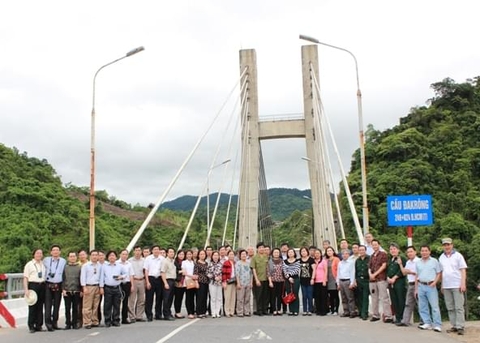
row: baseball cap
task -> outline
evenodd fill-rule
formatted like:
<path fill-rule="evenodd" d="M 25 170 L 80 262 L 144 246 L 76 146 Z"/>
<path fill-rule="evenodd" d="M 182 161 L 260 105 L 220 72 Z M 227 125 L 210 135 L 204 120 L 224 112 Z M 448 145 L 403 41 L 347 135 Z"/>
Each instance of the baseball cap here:
<path fill-rule="evenodd" d="M 443 244 L 441 245 L 448 244 L 452 244 L 452 239 L 450 238 L 443 238 L 441 242 Z"/>

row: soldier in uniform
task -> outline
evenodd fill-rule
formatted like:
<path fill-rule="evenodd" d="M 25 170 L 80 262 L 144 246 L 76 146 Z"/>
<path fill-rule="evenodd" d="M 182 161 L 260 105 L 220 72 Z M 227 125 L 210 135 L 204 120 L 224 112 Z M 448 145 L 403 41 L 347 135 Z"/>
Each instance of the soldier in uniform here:
<path fill-rule="evenodd" d="M 357 295 L 357 302 L 359 310 L 360 317 L 364 320 L 368 319 L 369 293 L 369 275 L 368 271 L 369 267 L 370 256 L 366 254 L 366 247 L 363 245 L 359 245 L 358 250 L 359 255 L 355 262 L 355 283 L 358 290 Z"/>

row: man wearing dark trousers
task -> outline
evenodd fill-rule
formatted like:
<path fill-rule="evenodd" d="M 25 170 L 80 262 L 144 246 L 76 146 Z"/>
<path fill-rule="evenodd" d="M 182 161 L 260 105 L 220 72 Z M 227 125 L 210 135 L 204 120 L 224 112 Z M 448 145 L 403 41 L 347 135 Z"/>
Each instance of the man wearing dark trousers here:
<path fill-rule="evenodd" d="M 65 306 L 65 330 L 74 329 L 78 329 L 79 308 L 79 304 L 82 300 L 80 295 L 81 289 L 80 281 L 81 267 L 77 262 L 77 257 L 76 252 L 69 252 L 68 257 L 68 263 L 65 267 L 63 275 L 62 293 L 64 298 Z"/>
<path fill-rule="evenodd" d="M 254 278 L 253 283 L 253 293 L 256 300 L 257 306 L 257 315 L 261 316 L 268 315 L 268 283 L 267 272 L 268 256 L 265 255 L 264 250 L 264 243 L 260 241 L 257 245 L 257 253 L 252 259 L 250 263 Z"/>
<path fill-rule="evenodd" d="M 117 255 L 115 251 L 109 251 L 106 256 L 108 263 L 105 263 L 102 268 L 100 278 L 100 291 L 104 296 L 104 316 L 105 326 L 108 328 L 112 326 L 116 327 L 120 326 L 120 315 L 121 291 L 120 285 L 122 280 L 128 277 L 123 267 L 117 261 Z"/>
<path fill-rule="evenodd" d="M 391 243 L 389 248 L 391 257 L 388 261 L 387 268 L 387 280 L 389 289 L 389 293 L 395 317 L 395 323 L 400 323 L 402 322 L 405 305 L 406 295 L 406 288 L 405 277 L 400 266 L 404 267 L 406 263 L 406 259 L 399 256 L 399 247 L 397 243 Z"/>
<path fill-rule="evenodd" d="M 368 270 L 369 266 L 370 256 L 366 254 L 366 248 L 364 245 L 360 245 L 358 248 L 359 255 L 355 262 L 355 283 L 357 290 L 358 288 L 357 295 L 358 297 L 357 302 L 359 310 L 359 314 L 363 321 L 368 319 L 369 293 L 369 275 Z"/>
<path fill-rule="evenodd" d="M 28 319 L 27 321 L 30 333 L 34 333 L 38 331 L 43 331 L 42 327 L 43 323 L 43 310 L 45 291 L 45 268 L 42 260 L 43 258 L 43 252 L 40 248 L 33 251 L 33 259 L 26 264 L 24 268 L 24 275 L 23 284 L 25 292 L 25 297 L 27 298 L 31 295 L 30 292 L 36 292 L 37 296 L 37 301 L 33 304 L 29 305 L 28 312 Z"/>
<path fill-rule="evenodd" d="M 176 319 L 172 316 L 171 309 L 173 301 L 174 289 L 175 281 L 177 274 L 176 267 L 174 263 L 175 251 L 173 248 L 168 248 L 167 253 L 167 257 L 163 260 L 161 268 L 161 276 L 163 284 L 163 320 L 174 320 Z"/>
<path fill-rule="evenodd" d="M 153 253 L 145 258 L 144 266 L 146 283 L 145 313 L 147 317 L 147 321 L 150 322 L 153 320 L 153 311 L 152 311 L 154 296 L 155 298 L 155 319 L 160 320 L 162 315 L 162 281 L 160 275 L 161 268 L 164 257 L 160 255 L 160 248 L 158 245 L 154 245 L 151 250 Z"/>
<path fill-rule="evenodd" d="M 124 268 L 126 275 L 121 284 L 121 288 L 123 293 L 122 306 L 122 311 L 121 309 L 122 317 L 122 324 L 130 324 L 128 309 L 129 298 L 132 291 L 133 279 L 133 269 L 131 264 L 128 260 L 128 250 L 125 249 L 121 251 L 119 261 L 120 265 Z"/>
<path fill-rule="evenodd" d="M 50 253 L 50 256 L 44 259 L 44 263 L 46 275 L 45 307 L 45 323 L 48 331 L 59 330 L 58 324 L 59 312 L 62 295 L 63 272 L 66 265 L 66 260 L 60 257 L 61 249 L 59 245 L 52 245 Z"/>

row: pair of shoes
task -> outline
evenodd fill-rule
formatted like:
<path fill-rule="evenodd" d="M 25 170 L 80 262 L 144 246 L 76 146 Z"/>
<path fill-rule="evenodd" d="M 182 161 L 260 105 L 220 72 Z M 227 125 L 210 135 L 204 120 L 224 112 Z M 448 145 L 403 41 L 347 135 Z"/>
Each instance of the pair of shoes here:
<path fill-rule="evenodd" d="M 370 322 L 375 322 L 380 320 L 380 318 L 376 317 L 372 317 L 370 320 Z"/>
<path fill-rule="evenodd" d="M 135 321 L 138 322 L 143 322 L 146 321 L 142 318 L 136 318 Z"/>
<path fill-rule="evenodd" d="M 393 319 L 392 318 L 388 318 L 383 321 L 386 323 L 393 323 Z"/>
<path fill-rule="evenodd" d="M 252 315 L 249 313 L 247 313 L 243 316 L 249 317 Z"/>
<path fill-rule="evenodd" d="M 121 324 L 128 324 L 126 325 L 131 324 L 131 322 L 126 320 L 124 321 L 122 321 Z"/>
<path fill-rule="evenodd" d="M 464 335 L 464 328 L 461 328 L 457 329 L 457 334 L 460 335 Z"/>
<path fill-rule="evenodd" d="M 351 320 L 352 319 L 358 316 L 358 315 L 354 313 L 350 315 Z"/>
<path fill-rule="evenodd" d="M 150 317 L 148 317 L 147 320 L 147 322 L 151 322 L 154 320 Z"/>
<path fill-rule="evenodd" d="M 344 313 L 339 316 L 341 317 L 350 317 L 350 313 L 345 313 L 344 311 Z"/>
<path fill-rule="evenodd" d="M 45 332 L 46 330 L 41 327 L 36 327 L 34 328 L 36 332 Z"/>
<path fill-rule="evenodd" d="M 72 327 L 73 326 L 67 325 L 66 325 L 64 329 L 65 330 L 70 330 Z"/>
<path fill-rule="evenodd" d="M 451 328 L 446 330 L 447 333 L 454 333 L 458 332 L 458 329 L 455 327 L 451 327 Z"/>
<path fill-rule="evenodd" d="M 164 320 L 169 321 L 174 321 L 175 319 L 175 318 L 171 316 L 169 317 L 165 317 Z"/>
<path fill-rule="evenodd" d="M 307 316 L 312 316 L 312 313 L 311 312 L 307 312 Z"/>
<path fill-rule="evenodd" d="M 121 326 L 120 323 L 116 322 L 112 323 L 112 326 L 116 327 L 120 327 Z"/>
<path fill-rule="evenodd" d="M 191 314 L 189 315 L 188 316 L 189 319 L 194 319 L 195 317 L 195 316 Z"/>
<path fill-rule="evenodd" d="M 245 316 L 242 314 L 237 314 L 237 317 L 241 317 L 240 318 Z"/>
<path fill-rule="evenodd" d="M 293 316 L 298 316 L 298 314 L 299 313 L 295 312 L 294 311 Z"/>
<path fill-rule="evenodd" d="M 303 312 L 302 315 L 303 316 L 307 316 L 307 312 Z"/>
<path fill-rule="evenodd" d="M 47 331 L 52 332 L 54 331 L 53 327 L 50 325 L 46 325 L 47 329 Z"/>
<path fill-rule="evenodd" d="M 293 312 L 289 312 L 288 315 L 288 316 L 292 316 L 295 314 Z"/>
<path fill-rule="evenodd" d="M 408 327 L 408 324 L 401 322 L 397 323 L 395 323 L 396 326 L 401 327 Z"/>
<path fill-rule="evenodd" d="M 360 318 L 364 321 L 368 320 L 368 317 L 366 316 L 364 316 Z"/>
<path fill-rule="evenodd" d="M 93 327 L 90 325 L 85 325 L 84 328 L 86 329 L 90 329 Z"/>
<path fill-rule="evenodd" d="M 33 328 L 30 328 L 29 331 L 29 333 L 34 333 L 37 331 Z"/>
<path fill-rule="evenodd" d="M 433 329 L 433 331 L 438 332 L 442 332 L 442 330 L 440 326 L 435 326 Z"/>
<path fill-rule="evenodd" d="M 426 323 L 419 325 L 418 328 L 424 330 L 428 330 L 432 329 L 432 328 L 431 324 L 424 324 Z"/>
<path fill-rule="evenodd" d="M 179 314 L 175 314 L 175 318 L 180 319 L 186 318 L 185 317 L 185 316 L 180 314 L 179 316 Z"/>
<path fill-rule="evenodd" d="M 337 311 L 333 312 L 333 314 L 331 315 L 336 316 L 339 314 L 336 312 Z"/>

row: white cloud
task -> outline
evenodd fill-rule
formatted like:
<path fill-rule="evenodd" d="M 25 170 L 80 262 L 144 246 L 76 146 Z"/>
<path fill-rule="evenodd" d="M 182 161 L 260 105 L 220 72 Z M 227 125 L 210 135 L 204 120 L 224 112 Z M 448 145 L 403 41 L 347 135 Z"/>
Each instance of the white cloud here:
<path fill-rule="evenodd" d="M 82 185 L 89 185 L 90 118 L 93 75 L 98 68 L 140 45 L 145 45 L 145 51 L 106 68 L 99 73 L 96 84 L 97 142 L 97 188 L 130 202 L 146 204 L 158 198 L 228 96 L 239 75 L 238 51 L 243 48 L 255 48 L 257 53 L 260 115 L 303 112 L 300 47 L 299 33 L 309 34 L 331 44 L 350 49 L 358 59 L 364 110 L 365 127 L 370 122 L 378 129 L 391 127 L 414 106 L 422 105 L 433 95 L 428 85 L 449 76 L 460 82 L 477 74 L 480 52 L 476 42 L 478 2 L 471 0 L 455 6 L 449 1 L 404 1 L 398 4 L 382 1 L 285 1 L 281 0 L 228 2 L 219 0 L 201 1 L 85 1 L 77 4 L 61 1 L 39 1 L 6 2 L 2 8 L 0 44 L 3 50 L 0 68 L 0 142 L 51 162 L 64 181 Z M 358 143 L 355 72 L 352 58 L 346 53 L 325 47 L 319 47 L 322 98 L 336 136 L 345 169 L 349 169 L 351 156 Z M 302 140 L 262 142 L 268 186 L 308 187 L 306 166 L 300 157 L 306 154 Z M 185 194 L 197 194 L 203 183 L 232 105 L 230 104 L 222 121 L 208 137 L 172 191 L 170 198 Z M 218 161 L 229 158 L 225 147 Z"/>

